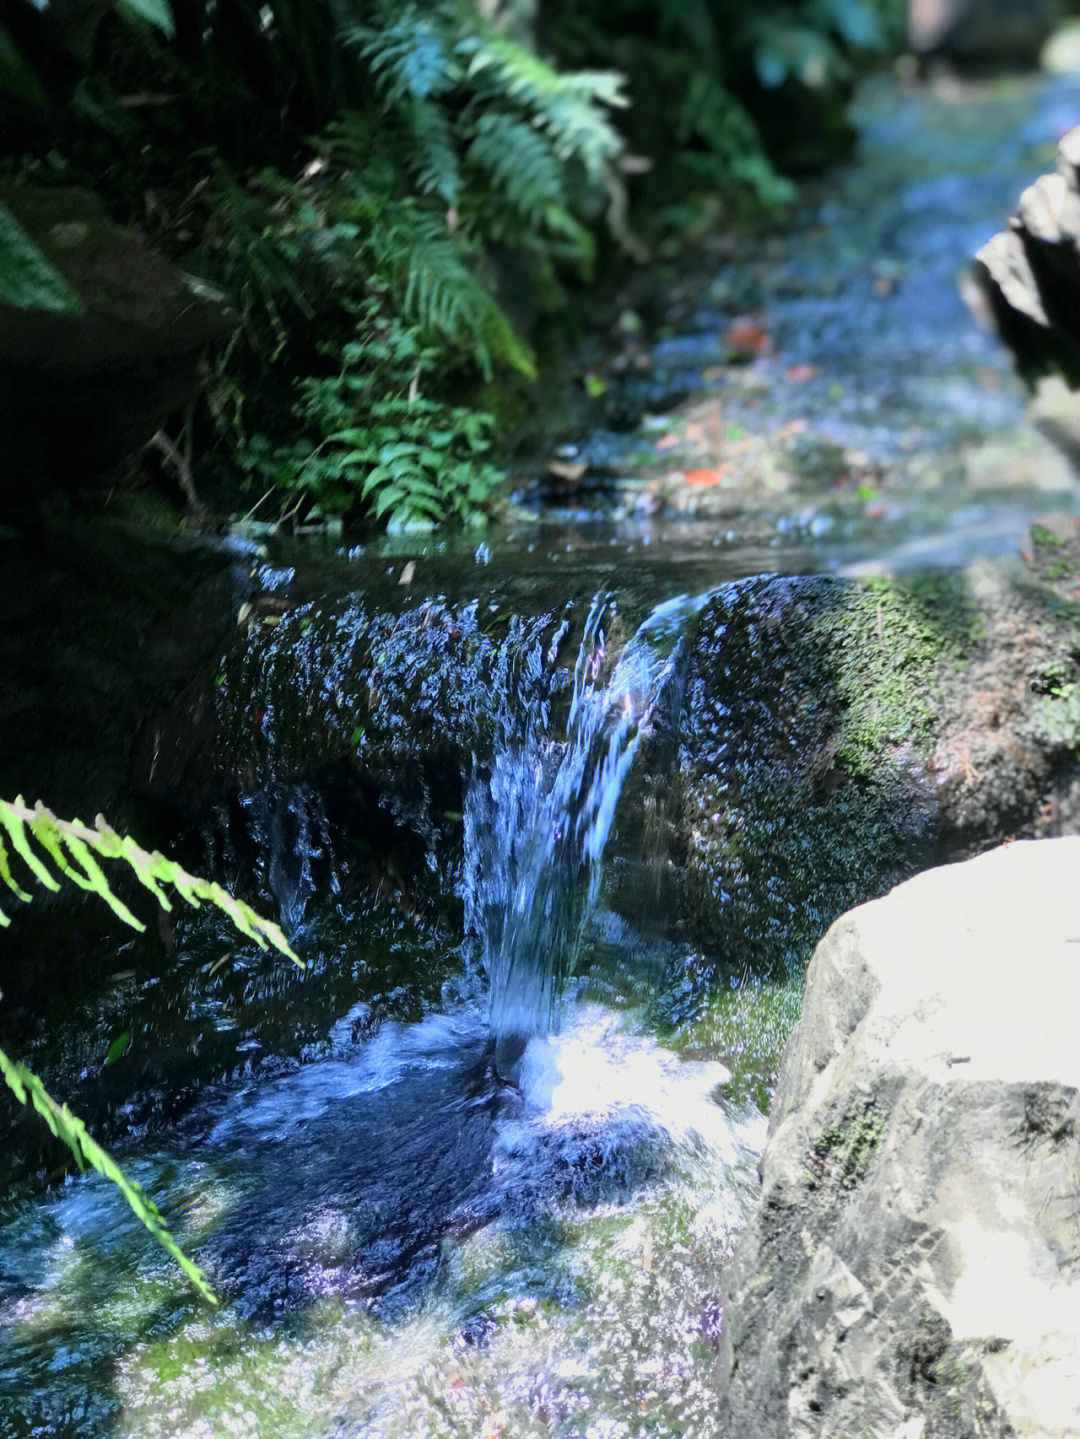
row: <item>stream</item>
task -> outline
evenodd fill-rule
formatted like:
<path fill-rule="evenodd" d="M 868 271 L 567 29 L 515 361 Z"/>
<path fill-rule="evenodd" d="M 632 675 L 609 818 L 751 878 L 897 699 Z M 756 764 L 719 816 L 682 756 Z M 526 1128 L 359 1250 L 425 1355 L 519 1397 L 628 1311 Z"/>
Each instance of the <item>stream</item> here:
<path fill-rule="evenodd" d="M 1030 77 L 953 92 L 869 84 L 860 103 L 861 157 L 814 186 L 783 237 L 673 289 L 672 311 L 649 342 L 649 364 L 614 372 L 589 433 L 565 446 L 582 479 L 569 491 L 540 474 L 522 477 L 519 515 L 486 541 L 395 538 L 350 552 L 274 543 L 258 557 L 264 591 L 291 606 L 218 676 L 246 786 L 233 811 L 207 821 L 206 862 L 224 882 L 251 876 L 310 968 L 305 975 L 244 943 L 207 912 L 178 919 L 168 955 L 124 934 L 95 954 L 82 997 L 58 1001 L 22 1055 L 79 1114 L 93 1101 L 112 1112 L 114 1150 L 224 1297 L 220 1311 L 199 1303 L 110 1186 L 91 1174 L 45 1185 L 23 1172 L 0 1196 L 0 1439 L 37 1435 L 140 1439 L 578 1436 L 713 1436 L 722 1270 L 754 1197 L 769 1090 L 800 1001 L 802 974 L 777 937 L 777 963 L 755 970 L 680 921 L 648 825 L 681 714 L 701 700 L 684 688 L 689 637 L 703 609 L 756 577 L 952 564 L 1017 548 L 1033 518 L 1073 503 L 1063 465 L 1029 425 L 1007 355 L 967 317 L 956 277 L 1080 116 L 1076 83 Z M 382 753 L 397 786 L 326 800 L 318 764 L 338 717 L 354 754 Z M 721 336 L 750 313 L 771 341 L 751 364 L 729 362 Z M 132 1032 L 130 1054 L 106 1068 L 100 1058 L 119 1031 Z M 410 863 L 377 860 L 388 835 Z"/>

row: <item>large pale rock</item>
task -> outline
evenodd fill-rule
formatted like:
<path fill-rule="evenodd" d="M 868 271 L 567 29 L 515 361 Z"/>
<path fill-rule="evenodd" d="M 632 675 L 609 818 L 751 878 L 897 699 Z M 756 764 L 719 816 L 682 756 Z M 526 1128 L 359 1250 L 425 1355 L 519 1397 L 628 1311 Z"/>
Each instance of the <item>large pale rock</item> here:
<path fill-rule="evenodd" d="M 1033 63 L 1062 10 L 1058 0 L 908 0 L 909 44 L 918 55 L 934 54 L 959 63 L 1022 65 Z"/>
<path fill-rule="evenodd" d="M 1080 1436 L 1080 837 L 1011 844 L 964 863 L 928 871 L 837 920 L 818 947 L 808 974 L 804 1012 L 785 1052 L 762 1169 L 762 1196 L 728 1276 L 722 1361 L 728 1378 L 718 1433 L 744 1439 L 771 1436 L 931 1439 L 935 1436 Z"/>
<path fill-rule="evenodd" d="M 1080 287 L 1080 126 L 1061 138 L 1055 172 L 1039 178 L 1023 192 L 1008 228 L 993 236 L 978 252 L 972 272 L 976 289 L 971 298 L 976 305 L 980 295 L 987 303 L 1001 336 L 1014 352 L 1020 372 L 1032 383 L 1049 374 L 1061 374 L 1073 389 L 1080 385 L 1080 323 L 1077 319 Z"/>

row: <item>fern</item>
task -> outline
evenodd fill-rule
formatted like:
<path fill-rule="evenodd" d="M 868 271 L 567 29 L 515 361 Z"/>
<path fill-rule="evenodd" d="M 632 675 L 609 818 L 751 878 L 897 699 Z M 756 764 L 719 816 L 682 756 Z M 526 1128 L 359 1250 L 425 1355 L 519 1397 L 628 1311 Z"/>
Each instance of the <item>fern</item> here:
<path fill-rule="evenodd" d="M 565 208 L 565 198 L 562 167 L 547 137 L 530 123 L 499 111 L 486 111 L 479 116 L 468 154 L 470 163 L 488 173 L 493 184 L 520 215 L 527 219 L 543 217 L 551 206 Z"/>
<path fill-rule="evenodd" d="M 434 18 L 417 14 L 416 8 L 410 5 L 391 23 L 379 29 L 356 25 L 344 33 L 346 43 L 358 44 L 388 105 L 394 106 L 407 97 L 418 99 L 444 94 L 460 79 L 460 69 L 449 47 L 445 25 L 439 25 Z"/>
<path fill-rule="evenodd" d="M 277 925 L 265 920 L 218 885 L 188 874 L 183 868 L 156 852 L 147 852 L 128 836 L 121 836 L 98 817 L 95 828 L 57 817 L 39 802 L 31 809 L 20 796 L 12 802 L 0 800 L 0 880 L 20 901 L 29 902 L 32 896 L 13 874 L 12 857 L 17 857 L 27 872 L 26 882 L 57 892 L 61 887 L 59 876 L 100 897 L 123 922 L 141 932 L 145 927 L 112 891 L 97 858 L 121 859 L 166 911 L 173 907 L 165 886 L 170 886 L 195 908 L 206 900 L 220 909 L 240 931 L 264 948 L 270 943 L 304 969 Z M 138 1219 L 177 1262 L 199 1293 L 213 1304 L 219 1303 L 203 1272 L 179 1248 L 155 1205 L 90 1136 L 83 1121 L 50 1095 L 38 1077 L 0 1050 L 0 1074 L 21 1104 L 32 1106 L 42 1117 L 54 1135 L 68 1145 L 81 1171 L 89 1164 L 116 1185 Z M 0 909 L 0 926 L 10 925 L 10 918 Z"/>
<path fill-rule="evenodd" d="M 304 969 L 304 963 L 294 954 L 278 925 L 261 918 L 245 903 L 233 897 L 219 885 L 192 875 L 157 851 L 147 852 L 129 836 L 121 836 L 99 816 L 94 829 L 77 820 L 59 819 L 39 801 L 32 810 L 19 795 L 14 802 L 0 800 L 0 879 L 19 899 L 28 902 L 31 897 L 14 878 L 4 835 L 35 881 L 47 889 L 57 892 L 62 886 L 40 851 L 44 852 L 58 873 L 83 889 L 98 894 L 123 922 L 141 932 L 146 928 L 113 892 L 95 856 L 122 860 L 166 912 L 173 908 L 164 886 L 171 886 L 187 903 L 197 908 L 206 900 L 224 912 L 237 929 L 265 949 L 269 943 Z M 10 925 L 10 919 L 0 908 L 0 926 Z"/>
<path fill-rule="evenodd" d="M 448 346 L 470 354 L 486 377 L 490 377 L 496 358 L 530 377 L 536 375 L 532 355 L 516 334 L 503 309 L 469 264 L 464 241 L 448 229 L 444 220 L 414 202 L 402 202 L 385 210 L 373 226 L 369 242 L 371 259 L 376 269 L 386 276 L 402 317 L 417 326 L 423 336 L 440 339 Z"/>
<path fill-rule="evenodd" d="M 53 1134 L 70 1148 L 81 1171 L 89 1164 L 117 1187 L 134 1213 L 158 1242 L 174 1259 L 203 1298 L 215 1306 L 220 1303 L 205 1274 L 180 1248 L 170 1233 L 159 1210 L 137 1183 L 129 1178 L 105 1150 L 100 1147 L 89 1134 L 83 1121 L 53 1098 L 36 1075 L 0 1050 L 0 1074 L 21 1104 L 32 1106 L 41 1116 Z"/>
<path fill-rule="evenodd" d="M 623 91 L 623 77 L 612 71 L 582 70 L 561 74 L 531 51 L 492 30 L 461 40 L 459 49 L 469 58 L 467 77 L 481 83 L 485 96 L 506 95 L 531 113 L 537 125 L 551 135 L 560 160 L 577 159 L 593 184 L 603 182 L 606 170 L 623 150 L 623 139 L 606 114 L 606 108 L 623 108 L 629 103 Z"/>
<path fill-rule="evenodd" d="M 0 303 L 20 307 L 81 313 L 84 307 L 79 297 L 29 238 L 8 209 L 0 203 Z"/>
<path fill-rule="evenodd" d="M 415 99 L 405 112 L 414 148 L 411 160 L 421 193 L 437 195 L 447 206 L 455 205 L 459 197 L 461 181 L 461 166 L 450 121 L 443 109 L 424 100 Z"/>

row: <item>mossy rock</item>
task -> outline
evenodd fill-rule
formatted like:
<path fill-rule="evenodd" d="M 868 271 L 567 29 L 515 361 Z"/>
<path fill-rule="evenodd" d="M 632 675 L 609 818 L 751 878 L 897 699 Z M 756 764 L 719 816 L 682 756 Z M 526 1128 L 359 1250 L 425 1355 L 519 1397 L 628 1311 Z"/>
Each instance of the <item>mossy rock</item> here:
<path fill-rule="evenodd" d="M 882 891 L 935 857 L 939 803 L 927 766 L 936 741 L 943 674 L 964 663 L 982 623 L 961 578 L 940 575 L 931 581 L 851 583 L 830 578 L 756 579 L 725 589 L 702 614 L 678 739 L 679 844 L 685 855 L 688 914 L 729 963 L 759 969 L 801 964 L 824 928 L 844 909 Z"/>

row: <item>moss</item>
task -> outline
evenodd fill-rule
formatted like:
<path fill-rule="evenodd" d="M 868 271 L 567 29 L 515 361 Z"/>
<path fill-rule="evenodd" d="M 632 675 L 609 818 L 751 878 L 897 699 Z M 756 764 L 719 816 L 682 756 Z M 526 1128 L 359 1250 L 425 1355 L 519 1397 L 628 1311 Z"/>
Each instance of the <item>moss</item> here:
<path fill-rule="evenodd" d="M 737 1106 L 751 1100 L 763 1113 L 767 1112 L 783 1049 L 801 1011 L 802 987 L 792 976 L 742 982 L 736 988 L 708 986 L 701 1010 L 668 1035 L 667 1040 L 680 1052 L 690 1057 L 718 1058 L 733 1075 L 724 1092 L 725 1100 Z"/>
<path fill-rule="evenodd" d="M 687 859 L 687 909 L 702 941 L 713 942 L 733 969 L 746 964 L 753 975 L 801 968 L 817 940 L 839 913 L 889 888 L 931 860 L 937 849 L 938 799 L 923 767 L 938 741 L 938 714 L 947 681 L 977 646 L 984 620 L 962 575 L 852 584 L 829 578 L 756 579 L 727 588 L 701 616 L 679 753 Z"/>
<path fill-rule="evenodd" d="M 873 579 L 854 586 L 810 631 L 807 639 L 817 653 L 816 670 L 831 670 L 832 688 L 838 711 L 838 758 L 852 776 L 873 774 L 881 762 L 883 750 L 907 745 L 923 756 L 932 748 L 943 665 L 963 663 L 984 633 L 985 622 L 961 575 L 944 574 L 901 581 Z"/>
<path fill-rule="evenodd" d="M 847 1191 L 853 1189 L 866 1177 L 882 1143 L 885 1131 L 885 1117 L 880 1113 L 873 1099 L 846 1114 L 838 1125 L 826 1127 L 813 1143 L 807 1165 L 811 1188 L 827 1182 Z"/>

